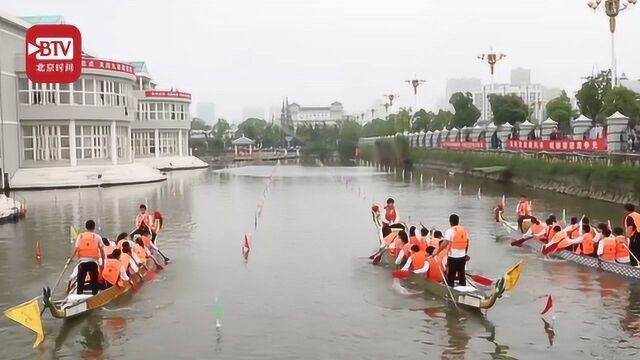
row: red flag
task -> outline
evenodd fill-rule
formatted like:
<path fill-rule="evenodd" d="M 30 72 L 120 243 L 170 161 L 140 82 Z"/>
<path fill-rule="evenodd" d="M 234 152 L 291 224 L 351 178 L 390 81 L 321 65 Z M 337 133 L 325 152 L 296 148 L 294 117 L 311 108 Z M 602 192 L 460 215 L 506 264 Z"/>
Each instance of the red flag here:
<path fill-rule="evenodd" d="M 245 255 L 249 253 L 250 249 L 250 245 L 249 240 L 247 234 L 246 235 L 245 233 L 242 247 L 242 251 L 243 255 Z"/>
<path fill-rule="evenodd" d="M 41 261 L 42 257 L 42 253 L 41 248 L 39 242 L 40 241 L 36 241 L 35 250 L 35 255 L 36 259 L 38 262 Z"/>
<path fill-rule="evenodd" d="M 546 304 L 544 309 L 543 310 L 540 314 L 543 315 L 550 311 L 553 305 L 552 299 L 551 295 L 548 295 Z"/>

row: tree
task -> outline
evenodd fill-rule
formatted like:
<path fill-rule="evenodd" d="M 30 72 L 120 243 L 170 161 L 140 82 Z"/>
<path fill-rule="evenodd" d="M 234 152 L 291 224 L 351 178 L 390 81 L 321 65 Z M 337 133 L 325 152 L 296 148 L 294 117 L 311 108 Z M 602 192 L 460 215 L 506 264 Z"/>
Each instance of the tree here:
<path fill-rule="evenodd" d="M 366 137 L 375 137 L 391 135 L 395 134 L 395 127 L 392 118 L 391 114 L 389 120 L 375 119 L 370 122 L 365 124 L 362 129 L 361 136 Z"/>
<path fill-rule="evenodd" d="M 611 86 L 610 71 L 602 71 L 601 73 L 582 84 L 581 89 L 576 93 L 576 97 L 579 109 L 582 114 L 589 118 L 595 123 L 602 123 L 606 117 L 603 111 L 604 109 L 604 102 L 607 95 L 611 90 Z"/>
<path fill-rule="evenodd" d="M 636 93 L 628 88 L 619 85 L 608 92 L 604 99 L 603 115 L 607 117 L 618 111 L 629 118 L 629 127 L 634 127 L 640 119 L 640 94 Z"/>
<path fill-rule="evenodd" d="M 507 123 L 514 125 L 518 122 L 523 122 L 527 119 L 529 112 L 529 108 L 519 96 L 513 94 L 507 95 L 501 95 L 491 94 L 489 100 L 493 114 L 494 123 L 497 125 L 501 125 Z"/>
<path fill-rule="evenodd" d="M 571 119 L 577 115 L 575 110 L 572 107 L 571 102 L 564 89 L 561 93 L 561 95 L 549 101 L 546 105 L 546 111 L 549 117 L 558 123 L 560 129 L 566 130 L 570 128 Z"/>
<path fill-rule="evenodd" d="M 350 158 L 354 156 L 355 152 L 362 129 L 361 125 L 357 122 L 352 120 L 347 120 L 342 122 L 339 128 L 338 145 L 338 152 L 342 158 Z"/>
<path fill-rule="evenodd" d="M 201 119 L 197 117 L 194 117 L 191 122 L 191 130 L 203 130 L 208 131 L 212 128 Z"/>
<path fill-rule="evenodd" d="M 411 113 L 409 110 L 402 108 L 397 114 L 393 114 L 389 115 L 389 120 L 393 121 L 394 128 L 395 132 L 393 133 L 403 133 L 411 129 Z"/>
<path fill-rule="evenodd" d="M 263 139 L 267 123 L 265 120 L 254 118 L 250 118 L 238 125 L 238 131 L 235 136 L 244 136 L 256 141 L 258 144 L 262 144 Z"/>
<path fill-rule="evenodd" d="M 473 103 L 472 94 L 468 92 L 464 93 L 460 92 L 456 92 L 450 97 L 449 103 L 454 107 L 455 111 L 451 124 L 451 126 L 460 129 L 466 126 L 469 127 L 473 126 L 480 116 L 481 115 L 479 110 Z"/>
<path fill-rule="evenodd" d="M 414 115 L 413 121 L 411 129 L 412 132 L 427 131 L 429 128 L 430 123 L 436 115 L 430 111 L 428 112 L 422 109 L 417 112 Z"/>
<path fill-rule="evenodd" d="M 224 149 L 229 138 L 228 132 L 229 134 L 230 127 L 229 123 L 224 119 L 220 118 L 212 128 L 212 133 L 213 137 L 210 141 L 212 149 Z"/>
<path fill-rule="evenodd" d="M 445 111 L 441 110 L 435 116 L 431 122 L 430 121 L 430 125 L 429 130 L 433 131 L 438 130 L 442 130 L 446 127 L 448 127 L 451 122 L 453 118 L 453 114 L 449 111 Z"/>

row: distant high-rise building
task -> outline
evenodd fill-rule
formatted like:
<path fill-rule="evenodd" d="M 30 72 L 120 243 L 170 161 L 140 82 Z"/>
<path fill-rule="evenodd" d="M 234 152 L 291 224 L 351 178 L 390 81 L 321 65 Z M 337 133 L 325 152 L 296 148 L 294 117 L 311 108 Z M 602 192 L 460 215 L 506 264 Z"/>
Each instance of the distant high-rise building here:
<path fill-rule="evenodd" d="M 521 68 L 520 67 L 513 69 L 511 72 L 511 85 L 518 86 L 523 86 L 530 85 L 531 83 L 531 70 L 529 69 Z"/>
<path fill-rule="evenodd" d="M 196 106 L 196 111 L 199 118 L 205 121 L 205 123 L 212 125 L 216 122 L 215 113 L 215 107 L 213 103 L 209 102 L 199 102 Z"/>
<path fill-rule="evenodd" d="M 438 99 L 438 107 L 444 109 L 449 110 L 453 110 L 453 107 L 449 103 L 450 98 L 453 94 L 458 92 L 467 93 L 467 92 L 472 93 L 482 88 L 482 84 L 480 79 L 476 78 L 457 78 L 453 79 L 448 79 L 446 83 L 446 95 L 444 99 Z"/>
<path fill-rule="evenodd" d="M 242 110 L 242 117 L 241 121 L 245 121 L 245 120 L 250 118 L 265 119 L 265 117 L 264 108 L 260 107 L 244 107 Z"/>

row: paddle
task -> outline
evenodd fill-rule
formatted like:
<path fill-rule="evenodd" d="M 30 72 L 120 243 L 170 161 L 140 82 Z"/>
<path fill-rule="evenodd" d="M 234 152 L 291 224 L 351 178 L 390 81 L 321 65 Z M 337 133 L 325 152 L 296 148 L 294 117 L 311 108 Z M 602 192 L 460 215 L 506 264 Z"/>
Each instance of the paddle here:
<path fill-rule="evenodd" d="M 445 287 L 446 287 L 451 299 L 454 304 L 455 308 L 459 311 L 458 305 L 457 304 L 454 298 L 450 287 L 448 284 L 440 263 L 438 263 L 437 266 L 443 279 Z"/>
<path fill-rule="evenodd" d="M 494 281 L 481 275 L 467 273 L 468 276 L 471 277 L 472 280 L 477 283 L 484 286 L 492 286 Z"/>
<path fill-rule="evenodd" d="M 635 260 L 637 264 L 640 264 L 640 261 L 638 259 L 633 253 L 627 245 L 626 243 L 622 242 L 622 245 L 626 248 L 629 253 Z"/>
<path fill-rule="evenodd" d="M 51 289 L 51 293 L 52 295 L 55 291 L 55 290 L 59 284 L 71 261 L 71 258 L 68 258 L 63 269 L 58 278 L 52 290 Z M 41 317 L 47 307 L 46 306 L 41 310 L 40 315 Z"/>
<path fill-rule="evenodd" d="M 395 270 L 391 272 L 393 273 L 392 274 L 393 278 L 405 279 L 410 277 L 412 275 L 412 271 Z"/>
<path fill-rule="evenodd" d="M 527 236 L 529 237 L 524 237 L 517 240 L 515 240 L 511 242 L 511 246 L 515 246 L 520 247 L 528 240 L 533 238 L 533 236 Z"/>
<path fill-rule="evenodd" d="M 156 268 L 158 271 L 162 271 L 164 268 L 155 257 L 156 256 L 151 255 L 149 256 L 155 264 Z"/>
<path fill-rule="evenodd" d="M 557 249 L 559 242 L 556 242 L 543 247 L 542 252 L 543 255 L 548 255 L 548 254 L 553 252 Z"/>
<path fill-rule="evenodd" d="M 385 248 L 376 255 L 373 259 L 372 264 L 374 265 L 378 265 L 381 261 L 381 259 L 383 255 L 386 250 L 386 248 Z"/>

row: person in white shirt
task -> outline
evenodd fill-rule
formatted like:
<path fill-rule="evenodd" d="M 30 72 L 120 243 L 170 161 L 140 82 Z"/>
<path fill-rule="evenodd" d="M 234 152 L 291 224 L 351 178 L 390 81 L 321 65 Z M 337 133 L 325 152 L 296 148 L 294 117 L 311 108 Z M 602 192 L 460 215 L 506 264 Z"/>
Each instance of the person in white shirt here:
<path fill-rule="evenodd" d="M 459 225 L 459 216 L 455 214 L 451 214 L 449 220 L 451 227 L 445 231 L 444 240 L 435 254 L 436 255 L 449 247 L 449 252 L 447 260 L 448 267 L 447 276 L 447 282 L 449 286 L 454 286 L 454 281 L 457 280 L 460 286 L 466 286 L 466 276 L 465 269 L 467 253 L 469 245 L 469 236 L 467 232 L 463 227 Z"/>
<path fill-rule="evenodd" d="M 79 234 L 76 240 L 74 248 L 67 261 L 67 266 L 76 255 L 79 260 L 77 275 L 77 284 L 76 288 L 77 294 L 83 294 L 85 285 L 85 281 L 87 274 L 89 275 L 92 294 L 95 295 L 99 292 L 98 273 L 98 266 L 103 263 L 105 256 L 103 249 L 103 242 L 101 236 L 95 233 L 96 223 L 92 220 L 88 220 L 85 225 L 86 231 Z"/>

